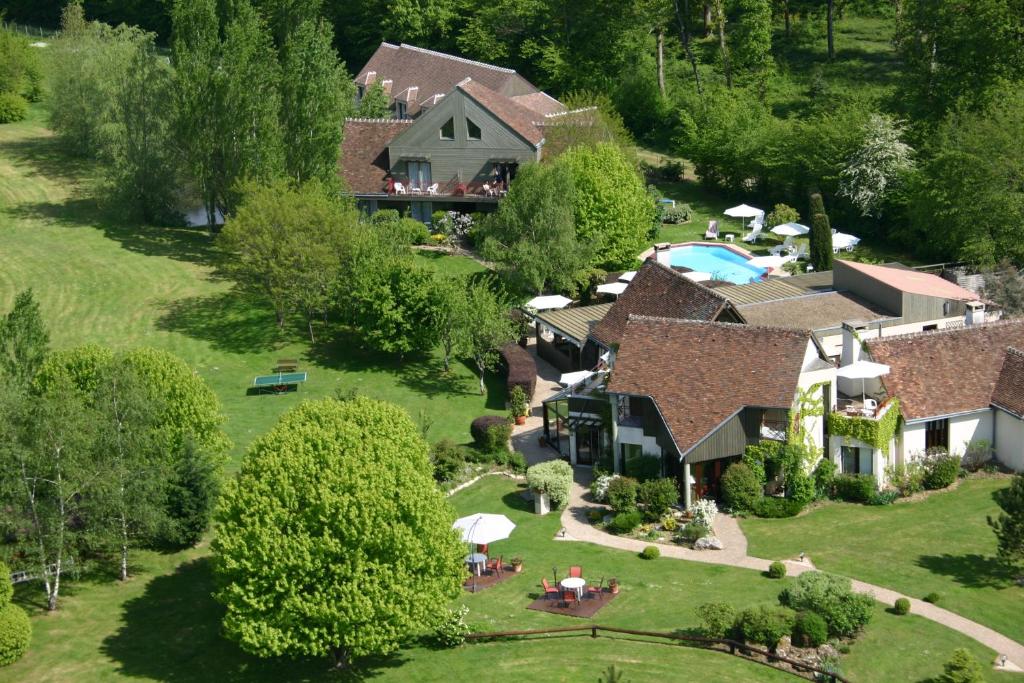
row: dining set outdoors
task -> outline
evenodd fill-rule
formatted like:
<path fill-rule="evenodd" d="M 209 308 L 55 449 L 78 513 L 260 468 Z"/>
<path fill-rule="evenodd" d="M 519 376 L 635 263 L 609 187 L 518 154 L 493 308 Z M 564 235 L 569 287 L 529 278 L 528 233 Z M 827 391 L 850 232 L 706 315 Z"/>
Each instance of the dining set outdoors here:
<path fill-rule="evenodd" d="M 489 557 L 489 544 L 508 538 L 516 525 L 504 515 L 496 514 L 479 513 L 456 520 L 452 527 L 460 532 L 462 541 L 475 547 L 466 555 L 464 560 L 472 579 L 471 590 L 476 591 L 479 578 L 485 576 L 492 578 L 500 578 L 504 571 L 503 556 Z"/>
<path fill-rule="evenodd" d="M 583 576 L 582 566 L 574 565 L 569 567 L 568 575 L 560 581 L 557 578 L 557 569 L 553 568 L 555 585 L 550 584 L 545 577 L 541 583 L 543 587 L 545 599 L 558 601 L 563 607 L 572 608 L 578 607 L 584 598 L 589 599 L 603 599 L 605 590 L 603 576 L 596 585 L 589 584 Z"/>

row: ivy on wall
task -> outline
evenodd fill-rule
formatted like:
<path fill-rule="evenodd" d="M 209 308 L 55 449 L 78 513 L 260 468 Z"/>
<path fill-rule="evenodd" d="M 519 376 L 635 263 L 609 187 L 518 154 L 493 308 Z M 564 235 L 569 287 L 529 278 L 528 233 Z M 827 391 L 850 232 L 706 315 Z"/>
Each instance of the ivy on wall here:
<path fill-rule="evenodd" d="M 899 400 L 894 398 L 891 402 L 887 412 L 882 418 L 877 420 L 859 417 L 852 417 L 833 412 L 828 415 L 828 425 L 830 434 L 859 440 L 883 451 L 885 455 L 889 456 L 889 446 L 898 428 L 900 419 Z"/>

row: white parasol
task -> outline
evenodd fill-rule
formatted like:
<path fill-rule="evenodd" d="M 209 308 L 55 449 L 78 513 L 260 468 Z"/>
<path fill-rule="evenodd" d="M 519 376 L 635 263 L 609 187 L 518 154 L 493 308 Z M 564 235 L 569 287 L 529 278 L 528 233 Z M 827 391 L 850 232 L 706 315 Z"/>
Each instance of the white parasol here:
<path fill-rule="evenodd" d="M 526 307 L 537 311 L 566 308 L 573 300 L 560 295 L 536 296 L 525 304 Z"/>
<path fill-rule="evenodd" d="M 621 294 L 626 290 L 628 283 L 624 282 L 615 282 L 599 285 L 596 289 L 597 293 L 602 294 L 611 294 L 617 296 Z"/>
<path fill-rule="evenodd" d="M 790 222 L 775 226 L 769 231 L 780 236 L 793 237 L 801 236 L 810 233 L 810 227 L 794 222 Z"/>
<path fill-rule="evenodd" d="M 456 520 L 451 528 L 462 531 L 462 541 L 470 544 L 483 545 L 508 538 L 516 526 L 513 522 L 504 515 L 496 514 L 479 513 Z"/>

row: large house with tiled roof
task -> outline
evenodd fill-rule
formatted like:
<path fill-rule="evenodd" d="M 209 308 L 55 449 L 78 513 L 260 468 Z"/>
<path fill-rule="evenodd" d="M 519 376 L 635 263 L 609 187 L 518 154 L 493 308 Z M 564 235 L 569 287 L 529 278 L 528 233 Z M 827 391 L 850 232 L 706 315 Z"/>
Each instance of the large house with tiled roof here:
<path fill-rule="evenodd" d="M 390 207 L 427 223 L 435 210 L 456 210 L 463 213 L 493 210 L 521 165 L 542 158 L 545 125 L 568 114 L 565 107 L 512 70 L 412 46 L 383 43 L 355 78 L 359 98 L 375 83 L 381 83 L 388 96 L 392 117 L 387 119 L 347 119 L 339 163 L 346 188 L 366 211 L 370 212 Z"/>

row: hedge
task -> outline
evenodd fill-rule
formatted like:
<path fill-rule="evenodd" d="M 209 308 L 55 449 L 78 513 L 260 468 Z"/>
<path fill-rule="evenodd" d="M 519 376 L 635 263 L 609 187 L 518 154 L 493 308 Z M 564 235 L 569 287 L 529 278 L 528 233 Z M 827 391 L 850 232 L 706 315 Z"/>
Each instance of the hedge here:
<path fill-rule="evenodd" d="M 567 503 L 573 479 L 573 471 L 571 466 L 563 460 L 553 460 L 537 464 L 527 469 L 526 473 L 527 483 L 531 489 L 545 493 L 549 496 L 552 507 L 558 508 Z"/>
<path fill-rule="evenodd" d="M 6 666 L 20 659 L 26 652 L 31 640 L 32 626 L 28 616 L 22 608 L 11 603 L 0 608 L 0 666 Z"/>
<path fill-rule="evenodd" d="M 837 498 L 848 502 L 867 503 L 872 500 L 877 491 L 876 479 L 871 475 L 861 474 L 857 475 L 849 474 L 835 476 L 834 483 L 835 494 Z"/>
<path fill-rule="evenodd" d="M 486 452 L 491 452 L 497 450 L 507 450 L 507 442 L 511 435 L 511 426 L 506 418 L 502 416 L 489 415 L 476 418 L 471 424 L 470 431 L 475 445 Z"/>
<path fill-rule="evenodd" d="M 527 400 L 531 401 L 535 391 L 537 374 L 536 362 L 531 354 L 516 343 L 509 343 L 500 349 L 500 354 L 507 372 L 506 387 L 510 395 L 514 386 L 521 386 L 526 393 Z"/>

